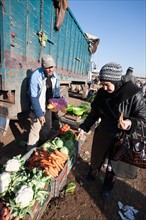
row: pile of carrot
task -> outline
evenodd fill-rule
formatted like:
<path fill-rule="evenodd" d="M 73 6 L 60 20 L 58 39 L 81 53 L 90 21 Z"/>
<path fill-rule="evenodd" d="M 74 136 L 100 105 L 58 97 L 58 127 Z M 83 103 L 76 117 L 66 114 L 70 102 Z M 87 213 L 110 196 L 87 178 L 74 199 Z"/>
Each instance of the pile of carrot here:
<path fill-rule="evenodd" d="M 28 160 L 28 166 L 30 169 L 34 169 L 32 168 L 36 167 L 41 170 L 45 170 L 46 175 L 50 175 L 54 178 L 56 178 L 59 174 L 61 170 L 62 170 L 64 166 L 66 161 L 67 161 L 67 155 L 64 153 L 57 150 L 52 151 L 54 152 L 49 152 L 43 149 L 42 150 L 36 151 L 33 154 Z"/>

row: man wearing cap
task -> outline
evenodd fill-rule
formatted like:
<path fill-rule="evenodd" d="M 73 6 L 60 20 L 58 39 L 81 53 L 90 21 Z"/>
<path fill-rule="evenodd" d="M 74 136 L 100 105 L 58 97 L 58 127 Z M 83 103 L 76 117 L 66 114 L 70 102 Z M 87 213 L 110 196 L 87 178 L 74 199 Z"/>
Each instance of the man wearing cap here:
<path fill-rule="evenodd" d="M 32 148 L 37 146 L 38 142 L 42 135 L 42 139 L 45 138 L 46 134 L 45 135 L 46 131 L 48 133 L 50 129 L 50 124 L 52 123 L 48 123 L 48 120 L 51 120 L 52 115 L 51 115 L 50 111 L 47 110 L 47 116 L 46 113 L 46 105 L 49 98 L 58 98 L 60 97 L 60 93 L 59 86 L 56 73 L 54 72 L 56 64 L 52 56 L 48 54 L 47 54 L 42 57 L 42 67 L 39 68 L 34 71 L 31 76 L 30 81 L 30 92 L 31 108 L 32 110 L 30 114 L 31 122 L 31 127 L 28 140 L 27 146 L 27 150 L 29 150 Z M 45 125 L 48 124 L 48 129 L 43 129 L 44 125 Z M 46 124 L 46 120 L 47 118 L 47 122 Z"/>
<path fill-rule="evenodd" d="M 91 163 L 89 171 L 86 180 L 87 183 L 96 179 L 97 175 L 100 170 L 105 158 L 109 157 L 110 165 L 109 170 L 106 170 L 106 173 L 103 186 L 103 199 L 107 199 L 109 196 L 114 184 L 115 176 L 126 178 L 136 178 L 136 167 L 123 162 L 110 160 L 111 148 L 116 136 L 123 131 L 130 135 L 137 135 L 137 130 L 145 121 L 145 105 L 141 90 L 135 85 L 130 81 L 124 83 L 121 79 L 122 73 L 122 69 L 121 65 L 113 62 L 104 65 L 101 69 L 99 73 L 99 79 L 102 86 L 97 92 L 94 100 L 91 104 L 91 110 L 85 120 L 80 126 L 78 138 L 82 139 L 85 132 L 89 132 L 89 131 L 96 121 L 100 118 L 101 120 L 100 124 L 95 129 L 92 146 L 91 157 Z M 125 115 L 123 116 L 122 124 L 120 119 L 121 113 Z"/>

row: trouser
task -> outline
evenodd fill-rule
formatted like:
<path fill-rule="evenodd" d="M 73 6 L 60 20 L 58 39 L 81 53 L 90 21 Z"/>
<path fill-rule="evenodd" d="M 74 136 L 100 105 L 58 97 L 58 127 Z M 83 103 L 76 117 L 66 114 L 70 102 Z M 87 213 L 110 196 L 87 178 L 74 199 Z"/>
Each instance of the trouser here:
<path fill-rule="evenodd" d="M 30 131 L 28 139 L 27 146 L 30 148 L 37 147 L 38 142 L 39 140 L 43 141 L 47 140 L 47 138 L 49 134 L 50 130 L 52 126 L 52 112 L 50 110 L 46 110 L 46 114 L 45 115 L 46 121 L 44 125 L 42 127 L 40 123 L 40 122 L 35 116 L 33 112 L 30 113 L 31 125 Z"/>

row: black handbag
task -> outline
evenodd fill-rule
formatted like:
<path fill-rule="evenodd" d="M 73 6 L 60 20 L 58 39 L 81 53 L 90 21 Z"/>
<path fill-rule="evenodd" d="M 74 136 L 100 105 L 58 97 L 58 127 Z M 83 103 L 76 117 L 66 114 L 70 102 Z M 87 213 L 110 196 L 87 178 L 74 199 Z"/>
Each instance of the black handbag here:
<path fill-rule="evenodd" d="M 141 129 L 140 138 L 138 139 L 133 138 L 127 135 L 126 132 L 123 132 L 121 136 L 116 138 L 116 141 L 114 142 L 113 149 L 112 159 L 115 160 L 119 160 L 124 162 L 141 168 L 146 169 L 146 147 L 144 141 L 144 130 L 143 125 L 141 125 Z"/>

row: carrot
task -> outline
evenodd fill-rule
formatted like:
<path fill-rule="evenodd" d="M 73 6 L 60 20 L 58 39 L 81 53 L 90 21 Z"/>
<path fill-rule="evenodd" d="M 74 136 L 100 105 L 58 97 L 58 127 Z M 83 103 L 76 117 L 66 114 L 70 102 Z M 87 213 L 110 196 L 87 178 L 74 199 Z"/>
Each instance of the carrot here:
<path fill-rule="evenodd" d="M 56 162 L 57 164 L 62 170 L 63 168 L 62 164 L 57 161 Z"/>
<path fill-rule="evenodd" d="M 67 160 L 60 157 L 60 159 L 57 159 L 57 162 L 63 165 L 64 165 L 64 164 L 66 161 Z"/>
<path fill-rule="evenodd" d="M 57 170 L 55 170 L 51 167 L 50 166 L 48 170 L 50 174 L 56 176 L 54 177 L 58 176 L 58 172 L 55 171 Z"/>
<path fill-rule="evenodd" d="M 67 155 L 64 153 L 57 150 L 55 150 L 55 154 L 63 158 L 63 159 L 67 159 Z"/>
<path fill-rule="evenodd" d="M 54 159 L 53 161 L 52 161 L 56 168 L 58 172 L 61 170 L 59 166 L 58 165 Z"/>
<path fill-rule="evenodd" d="M 46 165 L 51 166 L 55 167 L 53 166 L 55 165 L 47 160 L 43 159 L 41 162 Z"/>
<path fill-rule="evenodd" d="M 41 157 L 46 157 L 44 158 L 48 157 L 48 156 L 47 152 L 43 151 L 41 151 L 40 154 Z"/>
<path fill-rule="evenodd" d="M 53 153 L 52 154 L 51 152 L 50 157 L 57 159 L 61 158 L 58 156 L 60 155 L 57 155 Z"/>

